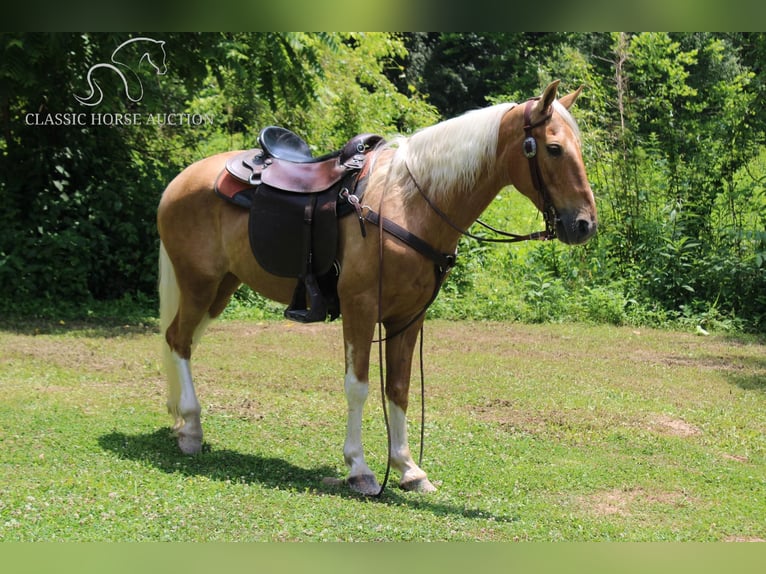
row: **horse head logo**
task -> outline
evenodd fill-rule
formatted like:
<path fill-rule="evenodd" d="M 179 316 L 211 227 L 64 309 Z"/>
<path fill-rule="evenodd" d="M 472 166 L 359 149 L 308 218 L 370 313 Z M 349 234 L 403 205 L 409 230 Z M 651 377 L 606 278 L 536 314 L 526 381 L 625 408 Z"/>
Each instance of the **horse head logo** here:
<path fill-rule="evenodd" d="M 94 75 L 101 70 L 108 70 L 115 73 L 122 81 L 126 97 L 133 102 L 139 102 L 143 97 L 143 86 L 139 77 L 136 73 L 141 63 L 145 60 L 155 69 L 157 75 L 164 75 L 167 71 L 165 42 L 146 37 L 137 37 L 126 41 L 119 45 L 113 52 L 109 63 L 99 63 L 92 66 L 88 71 L 86 78 L 90 92 L 87 96 L 74 96 L 80 104 L 88 106 L 96 106 L 102 101 L 104 93 Z"/>

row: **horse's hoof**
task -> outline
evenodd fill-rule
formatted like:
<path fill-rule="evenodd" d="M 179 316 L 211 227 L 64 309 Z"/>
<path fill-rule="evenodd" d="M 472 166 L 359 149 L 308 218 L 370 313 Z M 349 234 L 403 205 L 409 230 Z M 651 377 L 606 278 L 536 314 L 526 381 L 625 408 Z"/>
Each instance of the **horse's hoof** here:
<path fill-rule="evenodd" d="M 195 455 L 200 453 L 202 449 L 202 441 L 200 437 L 197 437 L 183 434 L 179 434 L 177 438 L 177 444 L 182 453 L 186 455 Z"/>
<path fill-rule="evenodd" d="M 423 477 L 405 481 L 407 482 L 400 482 L 399 487 L 406 491 L 425 493 L 435 492 L 438 489 L 429 481 L 427 477 Z"/>
<path fill-rule="evenodd" d="M 380 491 L 380 486 L 374 475 L 359 475 L 355 476 L 351 476 L 347 479 L 347 483 L 352 490 L 367 496 L 376 496 Z"/>

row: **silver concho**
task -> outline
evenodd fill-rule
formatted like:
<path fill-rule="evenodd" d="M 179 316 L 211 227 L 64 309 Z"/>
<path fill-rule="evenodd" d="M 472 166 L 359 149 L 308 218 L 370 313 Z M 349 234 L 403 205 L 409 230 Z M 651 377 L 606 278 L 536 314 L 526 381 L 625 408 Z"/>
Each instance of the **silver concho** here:
<path fill-rule="evenodd" d="M 537 150 L 537 144 L 535 138 L 530 136 L 525 139 L 523 143 L 523 152 L 526 158 L 530 159 L 536 156 Z"/>

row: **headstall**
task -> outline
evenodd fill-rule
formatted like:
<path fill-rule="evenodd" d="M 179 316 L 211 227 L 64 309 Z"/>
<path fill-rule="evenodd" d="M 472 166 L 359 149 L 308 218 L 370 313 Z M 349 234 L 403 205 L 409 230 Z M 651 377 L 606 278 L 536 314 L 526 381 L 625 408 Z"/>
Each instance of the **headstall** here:
<path fill-rule="evenodd" d="M 540 237 L 534 238 L 546 240 L 556 238 L 556 224 L 558 220 L 558 215 L 550 197 L 547 187 L 544 182 L 537 158 L 538 144 L 532 133 L 533 129 L 548 122 L 552 116 L 552 110 L 533 123 L 531 121 L 531 110 L 539 98 L 532 98 L 526 102 L 524 112 L 524 124 L 525 138 L 523 142 L 523 153 L 528 160 L 533 186 L 541 196 L 543 207 L 542 211 L 546 228 Z"/>

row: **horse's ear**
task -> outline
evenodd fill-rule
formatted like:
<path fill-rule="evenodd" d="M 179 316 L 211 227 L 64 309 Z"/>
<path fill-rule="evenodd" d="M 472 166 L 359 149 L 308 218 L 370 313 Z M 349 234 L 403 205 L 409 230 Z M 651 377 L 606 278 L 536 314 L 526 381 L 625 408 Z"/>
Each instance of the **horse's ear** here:
<path fill-rule="evenodd" d="M 575 91 L 560 98 L 559 101 L 566 109 L 570 109 L 582 91 L 585 85 L 580 85 L 580 87 Z"/>
<path fill-rule="evenodd" d="M 555 80 L 548 85 L 544 91 L 537 105 L 537 111 L 541 114 L 545 114 L 556 98 L 557 90 L 560 80 Z"/>

